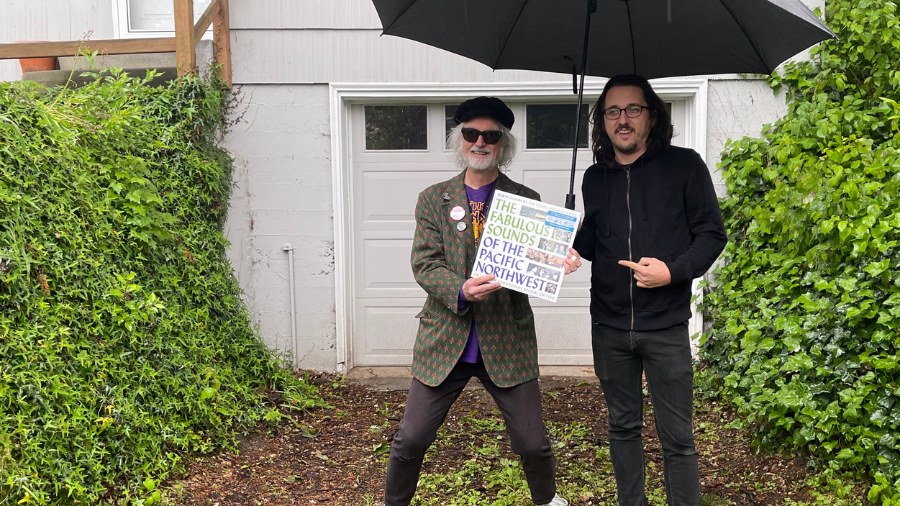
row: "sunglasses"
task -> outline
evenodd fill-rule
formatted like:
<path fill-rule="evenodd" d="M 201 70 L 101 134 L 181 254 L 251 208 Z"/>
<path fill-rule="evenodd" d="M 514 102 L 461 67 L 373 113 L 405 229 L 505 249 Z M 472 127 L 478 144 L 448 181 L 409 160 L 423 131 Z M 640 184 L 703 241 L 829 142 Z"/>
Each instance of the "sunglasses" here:
<path fill-rule="evenodd" d="M 472 143 L 477 142 L 479 136 L 483 137 L 485 144 L 497 144 L 503 135 L 503 132 L 498 130 L 492 130 L 482 131 L 472 128 L 462 128 L 461 131 L 463 138 L 468 142 Z"/>

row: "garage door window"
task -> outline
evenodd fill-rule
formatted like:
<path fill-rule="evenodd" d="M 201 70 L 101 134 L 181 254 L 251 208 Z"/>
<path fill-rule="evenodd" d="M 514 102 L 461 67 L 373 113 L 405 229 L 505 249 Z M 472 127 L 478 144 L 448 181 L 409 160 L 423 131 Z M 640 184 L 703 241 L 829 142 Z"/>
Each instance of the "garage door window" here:
<path fill-rule="evenodd" d="M 571 149 L 574 136 L 576 104 L 528 104 L 526 108 L 526 149 Z M 579 147 L 584 148 L 588 147 L 589 109 L 588 104 L 583 104 L 581 111 L 581 125 L 579 135 Z"/>
<path fill-rule="evenodd" d="M 365 125 L 365 144 L 367 150 L 427 150 L 427 105 L 372 105 L 364 107 Z"/>

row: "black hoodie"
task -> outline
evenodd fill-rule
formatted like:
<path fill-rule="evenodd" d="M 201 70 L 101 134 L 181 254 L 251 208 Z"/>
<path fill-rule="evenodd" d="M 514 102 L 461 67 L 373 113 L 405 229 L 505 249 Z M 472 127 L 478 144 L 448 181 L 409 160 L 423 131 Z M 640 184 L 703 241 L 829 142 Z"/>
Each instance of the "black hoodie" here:
<path fill-rule="evenodd" d="M 603 161 L 590 167 L 584 175 L 582 189 L 585 212 L 584 222 L 576 237 L 574 246 L 583 258 L 592 262 L 591 315 L 596 323 L 620 329 L 642 331 L 662 329 L 686 322 L 690 317 L 691 282 L 706 272 L 724 248 L 727 239 L 715 191 L 706 165 L 694 150 L 671 146 L 664 149 L 650 149 L 629 166 Z M 655 257 L 666 264 L 671 274 L 671 285 L 654 288 L 638 288 L 630 269 L 616 264 L 620 260 L 638 261 L 643 257 Z"/>

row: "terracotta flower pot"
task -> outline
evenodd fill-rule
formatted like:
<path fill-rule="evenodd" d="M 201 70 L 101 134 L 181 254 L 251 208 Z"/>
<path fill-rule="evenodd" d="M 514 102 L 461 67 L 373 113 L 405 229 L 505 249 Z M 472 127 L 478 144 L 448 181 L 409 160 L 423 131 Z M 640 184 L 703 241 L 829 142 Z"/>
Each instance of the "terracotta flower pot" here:
<path fill-rule="evenodd" d="M 27 72 L 53 70 L 58 70 L 58 59 L 55 57 L 36 57 L 34 58 L 20 58 L 19 61 L 21 69 L 23 74 Z M 16 41 L 17 43 L 32 42 L 41 42 L 39 41 L 23 41 Z"/>
<path fill-rule="evenodd" d="M 20 58 L 19 61 L 22 73 L 37 71 L 56 70 L 58 69 L 58 62 L 56 57 L 40 57 L 38 58 Z"/>

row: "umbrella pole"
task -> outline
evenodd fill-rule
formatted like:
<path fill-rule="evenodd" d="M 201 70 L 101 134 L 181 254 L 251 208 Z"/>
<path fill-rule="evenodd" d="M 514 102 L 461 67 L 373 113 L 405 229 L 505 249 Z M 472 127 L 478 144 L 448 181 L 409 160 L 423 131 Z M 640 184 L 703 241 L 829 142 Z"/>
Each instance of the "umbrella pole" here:
<path fill-rule="evenodd" d="M 597 0 L 587 0 L 587 7 L 583 45 L 582 62 L 580 74 L 580 83 L 578 87 L 578 100 L 576 110 L 576 117 L 571 170 L 570 179 L 569 192 L 566 196 L 565 205 L 567 209 L 575 210 L 575 204 L 574 185 L 575 179 L 576 165 L 578 146 L 581 118 L 581 110 L 583 102 L 584 83 L 586 68 L 589 37 L 591 16 L 597 10 Z"/>

